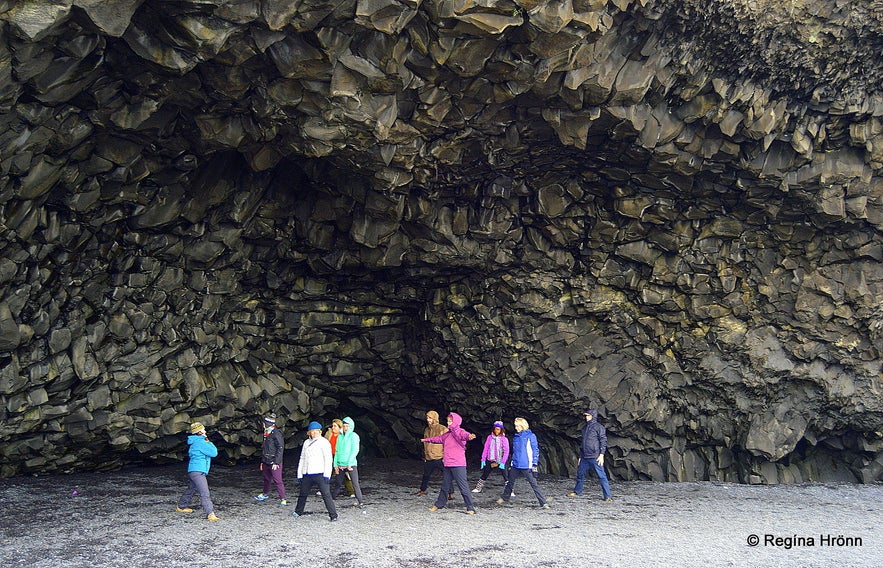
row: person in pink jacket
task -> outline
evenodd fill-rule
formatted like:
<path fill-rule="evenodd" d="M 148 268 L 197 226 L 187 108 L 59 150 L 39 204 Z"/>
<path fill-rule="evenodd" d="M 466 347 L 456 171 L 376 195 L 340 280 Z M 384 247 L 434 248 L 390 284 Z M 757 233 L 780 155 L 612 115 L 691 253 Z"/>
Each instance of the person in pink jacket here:
<path fill-rule="evenodd" d="M 425 442 L 442 444 L 444 473 L 442 486 L 435 504 L 428 509 L 432 511 L 436 511 L 445 507 L 453 490 L 453 484 L 456 483 L 466 505 L 468 514 L 475 514 L 475 510 L 468 484 L 465 451 L 467 442 L 474 439 L 476 435 L 461 428 L 462 418 L 457 414 L 452 412 L 447 416 L 448 432 L 439 436 L 421 439 L 421 442 Z"/>
<path fill-rule="evenodd" d="M 508 477 L 506 469 L 510 451 L 510 445 L 505 430 L 504 425 L 502 421 L 496 421 L 493 425 L 492 432 L 487 436 L 481 458 L 481 463 L 482 473 L 480 478 L 472 492 L 475 493 L 480 493 L 492 471 L 496 469 L 501 473 L 504 483 L 508 481 Z"/>

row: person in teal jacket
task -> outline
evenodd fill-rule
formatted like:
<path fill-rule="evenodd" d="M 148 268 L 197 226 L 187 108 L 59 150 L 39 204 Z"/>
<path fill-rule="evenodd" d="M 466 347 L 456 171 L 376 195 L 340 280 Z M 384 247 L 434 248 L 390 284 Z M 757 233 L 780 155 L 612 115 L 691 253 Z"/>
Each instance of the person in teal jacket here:
<path fill-rule="evenodd" d="M 343 431 L 338 437 L 333 462 L 335 475 L 345 474 L 351 480 L 358 506 L 363 509 L 365 508 L 363 497 L 360 487 L 359 482 L 357 455 L 360 449 L 360 439 L 358 435 L 355 431 L 355 426 L 354 421 L 349 417 L 343 418 Z"/>
<path fill-rule="evenodd" d="M 187 442 L 189 446 L 189 457 L 188 472 L 189 484 L 188 489 L 180 496 L 176 511 L 182 513 L 192 513 L 193 509 L 189 507 L 193 494 L 199 492 L 201 505 L 207 519 L 214 522 L 220 519 L 215 515 L 206 476 L 209 472 L 212 458 L 218 455 L 217 447 L 208 439 L 204 425 L 199 422 L 195 422 L 191 426 Z"/>

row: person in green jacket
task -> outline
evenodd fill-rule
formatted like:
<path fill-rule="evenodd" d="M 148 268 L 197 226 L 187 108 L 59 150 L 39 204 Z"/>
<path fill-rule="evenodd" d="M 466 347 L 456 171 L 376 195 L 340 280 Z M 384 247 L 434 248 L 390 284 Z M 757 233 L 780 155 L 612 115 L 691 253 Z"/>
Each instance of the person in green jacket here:
<path fill-rule="evenodd" d="M 339 475 L 344 474 L 351 480 L 359 508 L 365 509 L 363 497 L 359 483 L 357 456 L 360 449 L 360 439 L 358 435 L 355 431 L 355 426 L 354 421 L 349 417 L 343 418 L 343 431 L 338 438 L 333 462 L 334 468 L 334 474 Z"/>

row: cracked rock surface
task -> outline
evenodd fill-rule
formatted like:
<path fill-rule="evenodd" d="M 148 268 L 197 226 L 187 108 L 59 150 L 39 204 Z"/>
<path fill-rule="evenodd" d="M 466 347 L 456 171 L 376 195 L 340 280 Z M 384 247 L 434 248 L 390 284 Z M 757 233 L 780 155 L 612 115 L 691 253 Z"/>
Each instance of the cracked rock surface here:
<path fill-rule="evenodd" d="M 495 419 L 528 418 L 544 444 L 543 470 L 573 474 L 581 410 L 595 406 L 610 435 L 608 469 L 615 479 L 715 480 L 769 483 L 826 480 L 873 482 L 883 477 L 883 63 L 883 5 L 880 1 L 488 0 L 302 0 L 0 0 L 0 476 L 113 468 L 130 462 L 179 460 L 184 449 L 179 434 L 197 419 L 218 433 L 223 460 L 248 461 L 257 451 L 253 433 L 263 413 L 277 411 L 291 443 L 309 420 L 353 415 L 368 453 L 385 456 L 416 455 L 424 410 L 457 411 L 481 435 Z"/>

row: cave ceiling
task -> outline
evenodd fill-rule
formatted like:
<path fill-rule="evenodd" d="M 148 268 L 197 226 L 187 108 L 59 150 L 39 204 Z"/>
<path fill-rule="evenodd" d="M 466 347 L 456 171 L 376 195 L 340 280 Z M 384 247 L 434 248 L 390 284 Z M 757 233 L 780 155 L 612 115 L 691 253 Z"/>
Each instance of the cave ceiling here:
<path fill-rule="evenodd" d="M 199 419 L 217 433 L 222 459 L 230 463 L 256 457 L 260 416 L 276 411 L 293 449 L 309 420 L 353 416 L 368 455 L 415 456 L 425 410 L 458 411 L 469 429 L 482 434 L 494 420 L 526 416 L 541 439 L 544 471 L 572 474 L 582 409 L 595 406 L 610 436 L 608 468 L 616 479 L 776 482 L 820 480 L 877 481 L 883 474 L 883 177 L 883 3 L 878 1 L 470 0 L 57 0 L 0 2 L 0 476 L 92 469 L 181 459 L 187 424 Z"/>

